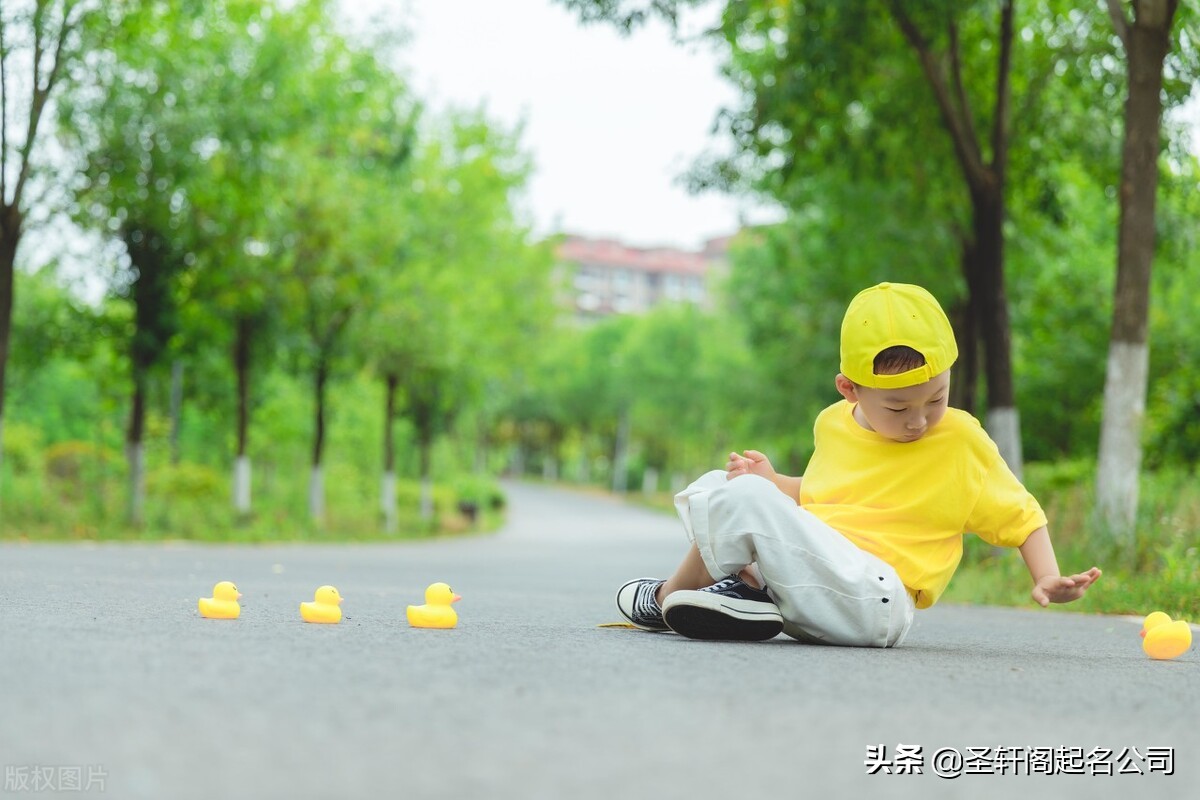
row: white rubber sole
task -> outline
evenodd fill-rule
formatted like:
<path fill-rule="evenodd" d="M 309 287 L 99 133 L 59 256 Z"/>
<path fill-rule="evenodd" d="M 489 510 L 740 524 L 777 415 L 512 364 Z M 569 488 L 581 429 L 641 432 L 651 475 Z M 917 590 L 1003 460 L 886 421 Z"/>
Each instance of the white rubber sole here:
<path fill-rule="evenodd" d="M 660 579 L 648 578 L 641 578 L 629 581 L 620 587 L 616 595 L 616 605 L 619 612 L 629 623 L 642 630 L 654 632 L 665 632 L 670 629 L 664 627 L 648 626 L 635 621 L 632 615 L 633 604 L 636 593 L 636 587 L 644 581 L 656 581 Z"/>

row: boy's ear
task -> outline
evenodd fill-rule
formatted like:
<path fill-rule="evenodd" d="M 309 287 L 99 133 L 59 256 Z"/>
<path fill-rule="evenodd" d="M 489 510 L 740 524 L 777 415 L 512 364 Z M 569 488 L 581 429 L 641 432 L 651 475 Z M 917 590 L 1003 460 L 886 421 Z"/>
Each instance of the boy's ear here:
<path fill-rule="evenodd" d="M 860 401 L 857 394 L 857 386 L 844 375 L 839 372 L 835 379 L 835 385 L 839 393 L 848 401 L 852 403 L 856 403 Z"/>

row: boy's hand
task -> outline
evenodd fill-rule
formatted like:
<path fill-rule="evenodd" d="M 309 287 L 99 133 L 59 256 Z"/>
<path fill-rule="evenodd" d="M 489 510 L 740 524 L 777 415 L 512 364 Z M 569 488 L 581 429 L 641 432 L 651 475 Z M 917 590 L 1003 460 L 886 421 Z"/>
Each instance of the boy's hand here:
<path fill-rule="evenodd" d="M 753 450 L 745 450 L 742 456 L 732 451 L 729 455 L 729 459 L 726 465 L 727 479 L 731 479 L 740 475 L 753 474 L 772 480 L 776 473 L 769 460 L 763 453 Z"/>
<path fill-rule="evenodd" d="M 1083 573 L 1069 576 L 1046 576 L 1037 581 L 1032 591 L 1032 598 L 1044 608 L 1051 603 L 1067 603 L 1081 598 L 1089 587 L 1102 575 L 1101 570 L 1095 567 Z"/>

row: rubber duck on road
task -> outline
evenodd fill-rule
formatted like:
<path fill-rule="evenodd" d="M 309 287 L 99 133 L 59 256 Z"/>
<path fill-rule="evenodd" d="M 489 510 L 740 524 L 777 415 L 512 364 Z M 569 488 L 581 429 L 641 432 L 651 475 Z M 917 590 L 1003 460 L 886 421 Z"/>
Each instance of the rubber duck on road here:
<path fill-rule="evenodd" d="M 417 606 L 411 605 L 407 606 L 407 619 L 412 627 L 448 629 L 456 627 L 457 615 L 451 604 L 460 600 L 460 596 L 454 593 L 446 583 L 438 582 L 428 586 L 425 592 L 425 604 Z"/>
<path fill-rule="evenodd" d="M 242 596 L 233 582 L 223 581 L 216 584 L 213 589 L 213 598 L 200 598 L 198 602 L 199 613 L 203 617 L 211 619 L 237 619 L 240 614 L 240 607 L 238 600 Z"/>
<path fill-rule="evenodd" d="M 335 587 L 328 585 L 324 585 L 315 590 L 313 602 L 301 602 L 300 607 L 301 616 L 304 621 L 312 623 L 335 624 L 341 622 L 342 614 L 340 606 L 343 599 Z"/>
<path fill-rule="evenodd" d="M 1160 660 L 1174 659 L 1187 651 L 1192 644 L 1192 636 L 1189 624 L 1184 621 L 1173 621 L 1165 612 L 1157 611 L 1148 615 L 1145 619 L 1141 633 L 1144 652 L 1153 659 Z"/>

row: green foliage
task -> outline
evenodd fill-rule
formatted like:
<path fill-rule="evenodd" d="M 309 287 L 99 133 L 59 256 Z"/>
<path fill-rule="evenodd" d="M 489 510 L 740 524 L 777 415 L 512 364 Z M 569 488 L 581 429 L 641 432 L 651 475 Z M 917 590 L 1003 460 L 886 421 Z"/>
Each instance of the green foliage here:
<path fill-rule="evenodd" d="M 377 496 L 380 461 L 375 444 L 382 409 L 373 394 L 377 384 L 365 373 L 349 377 L 334 388 L 342 399 L 330 420 L 330 445 L 327 471 L 329 518 L 321 525 L 314 524 L 306 514 L 304 493 L 309 436 L 308 393 L 302 380 L 278 370 L 272 373 L 269 388 L 273 403 L 266 428 L 271 435 L 253 455 L 255 475 L 255 511 L 250 518 L 240 519 L 231 508 L 229 458 L 214 458 L 213 435 L 229 434 L 221 409 L 188 404 L 181 440 L 182 461 L 172 464 L 167 441 L 170 429 L 162 415 L 152 414 L 147 428 L 148 490 L 145 524 L 130 527 L 123 513 L 127 489 L 120 420 L 106 424 L 96 408 L 87 408 L 85 423 L 98 440 L 50 439 L 39 427 L 27 421 L 33 411 L 59 393 L 69 394 L 91 381 L 88 375 L 44 388 L 13 404 L 5 434 L 15 456 L 5 461 L 0 487 L 8 499 L 0 537 L 71 539 L 178 538 L 208 541 L 266 541 L 368 539 L 382 537 Z M 474 527 L 495 528 L 505 500 L 494 479 L 466 474 L 447 440 L 439 446 L 443 468 L 434 473 L 436 518 L 429 522 L 418 519 L 419 482 L 414 463 L 401 461 L 398 502 L 401 536 L 421 536 L 469 529 L 458 504 L 464 498 L 481 504 L 483 514 Z M 412 447 L 411 432 L 401 425 L 401 448 Z"/>
<path fill-rule="evenodd" d="M 1056 211 L 1049 215 L 1041 209 L 1018 206 L 1013 211 L 1019 222 L 1013 233 L 1010 254 L 1012 289 L 1010 293 L 1017 402 L 1022 414 L 1023 446 L 1027 458 L 1034 461 L 1094 454 L 1098 442 L 1108 337 L 1111 316 L 1116 215 L 1116 207 L 1105 195 L 1104 186 L 1093 181 L 1080 164 L 1067 162 L 1043 168 L 1046 179 L 1054 184 Z"/>
<path fill-rule="evenodd" d="M 210 466 L 188 463 L 164 465 L 150 472 L 147 479 L 147 488 L 150 493 L 161 498 L 166 502 L 182 501 L 219 502 L 227 492 L 228 478 Z"/>
<path fill-rule="evenodd" d="M 1105 574 L 1081 602 L 1055 608 L 1079 612 L 1142 615 L 1161 609 L 1175 618 L 1200 619 L 1200 598 L 1195 591 L 1200 572 L 1200 498 L 1193 475 L 1172 470 L 1144 475 L 1137 553 L 1124 553 L 1109 540 L 1093 534 L 1090 512 L 1095 462 L 1083 461 L 1054 465 L 1027 464 L 1029 486 L 1038 494 L 1046 511 L 1060 569 L 1072 572 L 1099 565 Z M 947 592 L 943 602 L 977 602 L 1008 605 L 1030 605 L 1031 577 L 1015 551 L 997 551 L 974 537 L 967 537 L 964 559 Z"/>
<path fill-rule="evenodd" d="M 452 489 L 456 502 L 469 504 L 478 509 L 489 509 L 497 512 L 506 506 L 506 498 L 496 481 L 487 475 L 466 475 L 455 480 L 452 485 Z"/>
<path fill-rule="evenodd" d="M 42 433 L 38 428 L 28 424 L 11 424 L 5 427 L 3 444 L 6 464 L 16 475 L 24 475 L 38 472 L 43 468 L 44 458 L 42 443 Z"/>
<path fill-rule="evenodd" d="M 69 440 L 56 443 L 48 447 L 42 456 L 47 477 L 53 481 L 61 484 L 69 490 L 79 490 L 85 481 L 93 480 L 114 469 L 118 462 L 116 454 L 112 449 L 90 442 Z"/>

